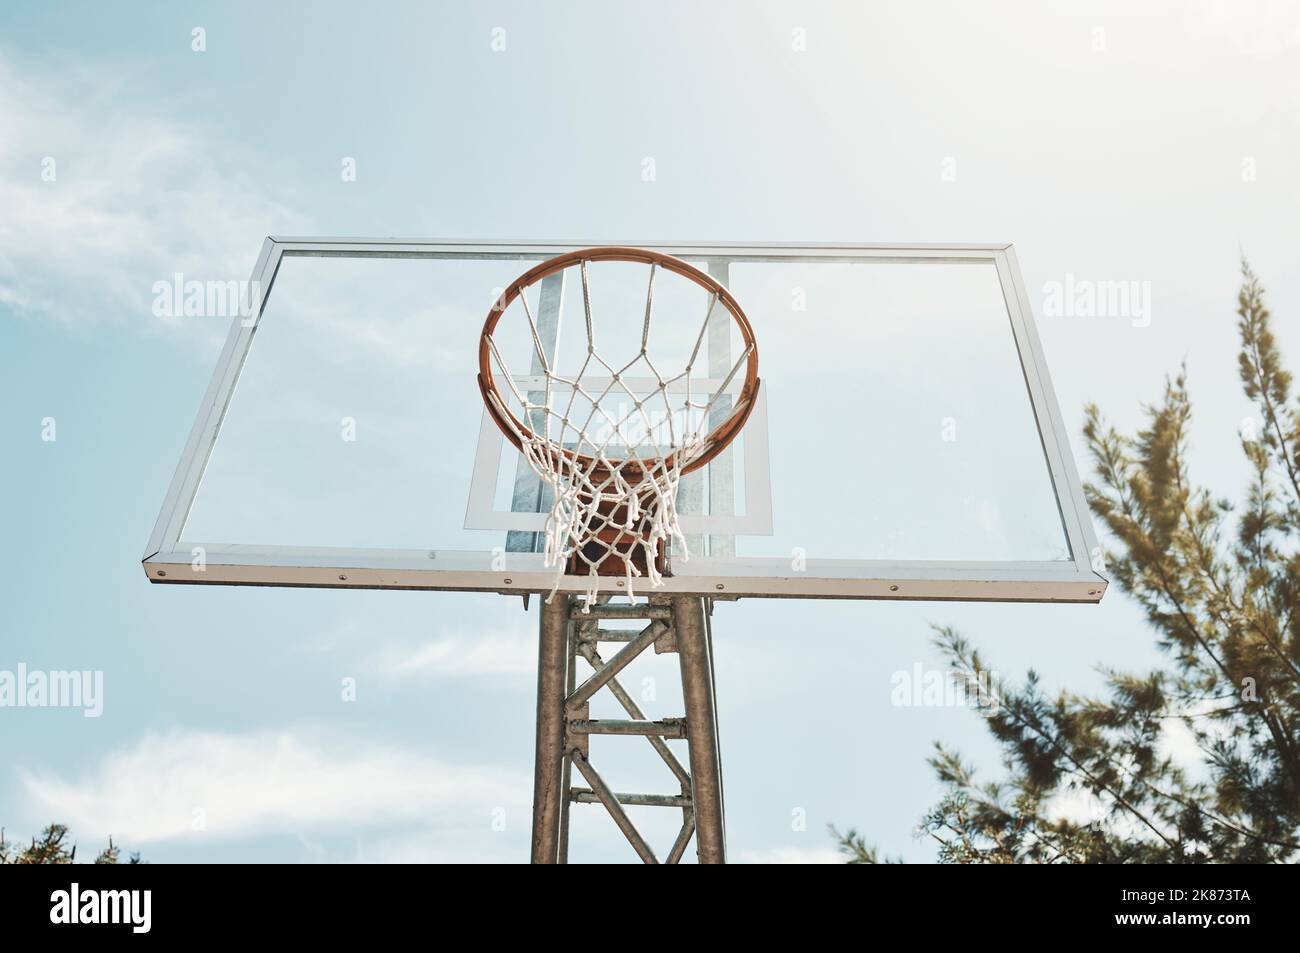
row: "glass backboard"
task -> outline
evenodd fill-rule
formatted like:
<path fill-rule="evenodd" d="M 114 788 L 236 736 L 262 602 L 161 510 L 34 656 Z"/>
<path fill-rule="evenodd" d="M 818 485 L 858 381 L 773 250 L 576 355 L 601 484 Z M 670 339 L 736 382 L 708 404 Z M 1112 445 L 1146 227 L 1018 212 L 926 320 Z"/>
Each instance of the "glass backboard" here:
<path fill-rule="evenodd" d="M 662 591 L 703 593 L 722 598 L 759 596 L 1086 602 L 1099 600 L 1107 582 L 1091 568 L 1096 546 L 1015 258 L 1009 246 L 734 245 L 642 243 L 695 264 L 725 284 L 746 310 L 759 346 L 760 399 L 739 439 L 706 468 L 685 478 L 678 495 L 688 552 L 673 552 Z M 476 381 L 480 331 L 500 291 L 533 264 L 585 244 L 268 238 L 252 277 L 244 313 L 236 317 L 149 544 L 143 566 L 151 581 L 168 582 L 548 592 L 556 581 L 540 550 L 548 492 L 486 414 Z M 641 278 L 626 268 L 591 275 L 593 308 L 608 348 L 639 339 L 645 293 Z M 530 302 L 551 330 L 558 351 L 582 346 L 583 301 L 576 281 L 557 280 Z M 686 349 L 673 318 L 696 314 L 701 302 L 665 291 L 655 299 L 654 354 Z M 724 332 L 707 340 L 709 367 L 728 367 L 737 343 Z M 528 354 L 522 352 L 510 366 L 528 386 Z M 563 591 L 586 592 L 585 579 L 565 577 Z"/>

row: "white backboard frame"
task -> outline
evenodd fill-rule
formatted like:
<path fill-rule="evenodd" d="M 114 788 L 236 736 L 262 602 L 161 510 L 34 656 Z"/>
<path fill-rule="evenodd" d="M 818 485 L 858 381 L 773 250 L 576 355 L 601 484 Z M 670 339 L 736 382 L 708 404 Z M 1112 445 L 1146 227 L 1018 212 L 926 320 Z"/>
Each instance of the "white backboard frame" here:
<path fill-rule="evenodd" d="M 751 244 L 659 242 L 517 242 L 273 237 L 265 240 L 249 285 L 259 292 L 249 319 L 235 318 L 142 560 L 149 581 L 167 583 L 524 592 L 549 592 L 556 580 L 540 554 L 441 550 L 401 550 L 216 544 L 184 538 L 184 529 L 282 259 L 286 256 L 497 259 L 536 262 L 576 248 L 604 244 L 639 246 L 694 260 L 715 259 L 730 262 L 989 262 L 996 267 L 1070 554 L 1067 560 L 1019 562 L 809 559 L 796 572 L 787 559 L 770 557 L 694 558 L 675 566 L 659 592 L 700 593 L 722 598 L 771 597 L 1056 602 L 1098 602 L 1108 583 L 1092 566 L 1098 547 L 1015 255 L 1011 245 Z M 752 524 L 731 527 L 742 532 L 764 532 L 761 487 Z M 561 591 L 582 592 L 588 587 L 583 577 L 563 577 Z M 765 426 L 751 446 L 765 453 Z"/>

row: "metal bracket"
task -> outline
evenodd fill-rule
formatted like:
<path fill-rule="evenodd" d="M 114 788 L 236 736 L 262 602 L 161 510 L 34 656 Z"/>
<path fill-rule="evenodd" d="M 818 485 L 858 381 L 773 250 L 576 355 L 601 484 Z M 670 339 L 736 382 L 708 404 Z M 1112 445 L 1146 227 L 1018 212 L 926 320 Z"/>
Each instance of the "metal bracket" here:
<path fill-rule="evenodd" d="M 566 723 L 564 739 L 564 750 L 567 757 L 575 750 L 579 752 L 586 758 L 590 758 L 590 732 L 575 730 L 575 725 L 590 722 L 590 706 L 588 702 L 566 708 Z"/>
<path fill-rule="evenodd" d="M 679 652 L 675 635 L 675 629 L 669 626 L 654 642 L 654 649 L 656 654 L 670 654 Z"/>

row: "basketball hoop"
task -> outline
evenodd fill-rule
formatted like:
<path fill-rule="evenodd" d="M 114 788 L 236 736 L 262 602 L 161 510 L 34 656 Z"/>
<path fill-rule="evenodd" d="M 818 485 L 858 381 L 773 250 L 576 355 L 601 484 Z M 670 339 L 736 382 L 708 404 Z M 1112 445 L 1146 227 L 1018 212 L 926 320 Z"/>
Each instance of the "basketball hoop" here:
<path fill-rule="evenodd" d="M 602 578 L 621 576 L 631 598 L 634 578 L 644 576 L 656 587 L 669 569 L 666 548 L 683 561 L 690 557 L 677 512 L 677 492 L 681 477 L 706 465 L 733 442 L 753 410 L 759 388 L 757 347 L 751 326 L 738 302 L 720 282 L 687 262 L 659 252 L 629 247 L 595 247 L 559 255 L 528 270 L 507 287 L 490 311 L 481 334 L 478 382 L 489 415 L 555 495 L 545 526 L 545 565 L 558 567 L 553 596 L 565 574 L 588 577 L 588 603 L 596 598 Z M 598 353 L 587 266 L 593 262 L 625 262 L 649 266 L 640 352 L 631 360 L 613 364 Z M 587 340 L 586 357 L 574 374 L 560 374 L 543 343 L 525 291 L 539 281 L 573 266 L 580 271 Z M 685 368 L 667 377 L 659 372 L 649 351 L 655 280 L 660 269 L 689 280 L 708 292 L 707 306 Z M 722 381 L 711 381 L 707 393 L 695 394 L 692 380 L 710 324 L 723 310 L 740 330 L 742 352 Z M 521 387 L 502 356 L 494 336 L 504 313 L 517 298 L 527 319 L 535 365 L 540 365 L 543 388 Z M 744 366 L 744 378 L 729 415 L 706 431 L 715 411 Z M 619 453 L 617 441 L 629 424 L 643 426 L 647 437 Z M 638 392 L 629 385 L 628 369 L 640 363 L 650 372 Z M 522 418 L 511 409 L 498 381 L 522 411 Z M 579 395 L 589 412 L 574 411 Z M 624 411 L 618 404 L 631 400 L 631 409 Z M 666 413 L 657 424 L 651 414 Z"/>

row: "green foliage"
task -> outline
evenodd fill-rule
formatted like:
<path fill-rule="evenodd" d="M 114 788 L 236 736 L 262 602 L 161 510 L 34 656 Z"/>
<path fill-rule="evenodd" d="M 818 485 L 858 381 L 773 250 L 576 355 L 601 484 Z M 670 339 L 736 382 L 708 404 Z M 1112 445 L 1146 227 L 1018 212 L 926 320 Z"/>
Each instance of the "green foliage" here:
<path fill-rule="evenodd" d="M 1138 675 L 1103 669 L 1107 686 L 1103 697 L 1044 693 L 1033 670 L 1017 685 L 998 680 L 972 645 L 951 629 L 937 629 L 936 643 L 962 678 L 990 687 L 979 713 L 1002 750 L 1002 780 L 981 784 L 959 755 L 939 744 L 929 761 L 947 791 L 923 822 L 922 831 L 939 843 L 939 860 L 954 863 L 1113 863 L 1294 862 L 1300 859 L 1300 538 L 1300 410 L 1274 340 L 1262 286 L 1244 261 L 1238 313 L 1240 379 L 1261 420 L 1259 433 L 1243 433 L 1240 446 L 1251 466 L 1251 481 L 1239 510 L 1195 485 L 1188 472 L 1186 451 L 1191 412 L 1185 369 L 1167 382 L 1160 402 L 1146 409 L 1147 426 L 1131 437 L 1108 426 L 1095 406 L 1088 406 L 1084 430 L 1096 477 L 1085 489 L 1089 505 L 1117 546 L 1105 555 L 1112 580 L 1143 608 L 1168 663 L 1156 671 Z M 1200 763 L 1182 766 L 1164 753 L 1168 728 L 1182 724 L 1195 740 Z M 836 836 L 851 862 L 874 862 L 874 851 L 852 832 Z"/>
<path fill-rule="evenodd" d="M 44 829 L 39 838 L 32 838 L 30 845 L 21 849 L 5 839 L 4 831 L 0 829 L 0 864 L 75 864 L 76 844 L 68 846 L 66 842 L 68 831 L 65 825 L 55 824 Z M 114 844 L 110 837 L 107 847 L 99 853 L 94 861 L 95 864 L 116 864 L 120 862 L 120 848 Z M 138 854 L 132 854 L 128 862 L 135 865 L 141 862 Z"/>
<path fill-rule="evenodd" d="M 852 829 L 844 833 L 839 832 L 833 825 L 828 828 L 833 838 L 837 840 L 840 851 L 846 856 L 846 864 L 886 864 L 901 863 L 901 861 L 889 858 L 881 858 L 876 848 L 867 844 L 862 836 Z"/>

